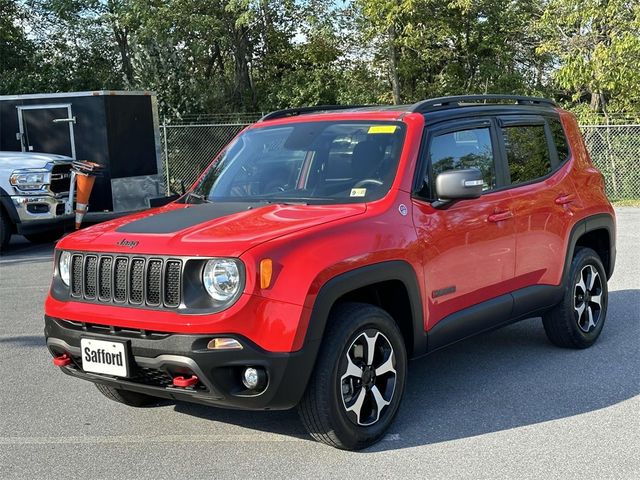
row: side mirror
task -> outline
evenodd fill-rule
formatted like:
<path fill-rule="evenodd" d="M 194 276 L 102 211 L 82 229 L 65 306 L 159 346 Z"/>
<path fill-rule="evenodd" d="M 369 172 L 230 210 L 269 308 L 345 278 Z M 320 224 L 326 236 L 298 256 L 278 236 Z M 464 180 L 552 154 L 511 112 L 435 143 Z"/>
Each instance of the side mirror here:
<path fill-rule="evenodd" d="M 477 198 L 481 196 L 484 184 L 481 171 L 478 169 L 473 168 L 471 169 L 448 170 L 441 173 L 436 177 L 435 188 L 438 199 L 448 201 L 452 200 Z"/>

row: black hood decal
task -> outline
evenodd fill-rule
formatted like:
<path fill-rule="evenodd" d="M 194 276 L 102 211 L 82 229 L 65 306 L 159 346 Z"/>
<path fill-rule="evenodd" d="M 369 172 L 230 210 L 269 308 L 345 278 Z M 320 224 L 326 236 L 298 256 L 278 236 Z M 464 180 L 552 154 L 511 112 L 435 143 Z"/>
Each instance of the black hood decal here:
<path fill-rule="evenodd" d="M 190 227 L 226 216 L 252 209 L 252 208 L 266 206 L 263 204 L 257 204 L 254 202 L 218 202 L 193 205 L 186 208 L 176 209 L 161 213 L 159 213 L 137 220 L 133 221 L 118 228 L 116 231 L 122 233 L 157 234 L 173 233 Z"/>

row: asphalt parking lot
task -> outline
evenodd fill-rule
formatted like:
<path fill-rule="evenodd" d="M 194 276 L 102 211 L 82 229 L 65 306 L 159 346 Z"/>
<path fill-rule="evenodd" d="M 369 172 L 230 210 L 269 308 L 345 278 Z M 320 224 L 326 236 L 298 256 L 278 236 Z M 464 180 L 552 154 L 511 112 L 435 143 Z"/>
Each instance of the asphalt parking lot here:
<path fill-rule="evenodd" d="M 640 242 L 640 209 L 618 208 L 618 255 L 615 274 L 611 281 L 608 319 L 598 344 L 584 351 L 561 350 L 548 344 L 539 319 L 532 319 L 461 343 L 411 364 L 406 394 L 398 416 L 386 438 L 371 449 L 356 453 L 339 451 L 314 442 L 306 436 L 295 412 L 237 412 L 180 403 L 162 403 L 152 408 L 134 409 L 107 400 L 89 383 L 73 379 L 56 370 L 45 347 L 42 332 L 42 309 L 50 279 L 52 246 L 33 246 L 16 237 L 7 253 L 0 261 L 0 478 L 249 478 L 343 478 L 366 476 L 370 478 L 561 478 L 640 479 L 640 261 L 637 251 Z"/>

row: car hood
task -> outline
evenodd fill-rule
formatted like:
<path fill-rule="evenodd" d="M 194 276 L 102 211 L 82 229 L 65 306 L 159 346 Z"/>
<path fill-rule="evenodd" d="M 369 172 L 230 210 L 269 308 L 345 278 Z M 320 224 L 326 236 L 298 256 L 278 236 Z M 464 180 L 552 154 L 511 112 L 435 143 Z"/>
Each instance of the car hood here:
<path fill-rule="evenodd" d="M 238 257 L 248 249 L 269 240 L 321 224 L 364 213 L 366 209 L 366 204 L 328 205 L 302 205 L 217 202 L 196 205 L 174 204 L 121 218 L 87 228 L 66 237 L 58 244 L 58 248 L 104 252 L 191 256 L 225 256 Z"/>
<path fill-rule="evenodd" d="M 63 163 L 73 161 L 70 157 L 54 154 L 26 152 L 18 152 L 0 151 L 0 169 L 10 169 L 12 170 L 22 168 L 44 168 L 49 162 Z"/>

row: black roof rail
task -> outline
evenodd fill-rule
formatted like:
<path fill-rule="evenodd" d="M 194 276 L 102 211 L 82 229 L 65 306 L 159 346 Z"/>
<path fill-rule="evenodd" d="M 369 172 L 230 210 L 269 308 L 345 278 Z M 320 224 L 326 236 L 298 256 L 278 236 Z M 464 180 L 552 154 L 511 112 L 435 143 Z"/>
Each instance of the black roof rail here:
<path fill-rule="evenodd" d="M 409 112 L 420 113 L 425 113 L 438 110 L 463 106 L 473 106 L 481 103 L 485 103 L 495 104 L 499 101 L 511 101 L 518 105 L 543 105 L 557 107 L 556 103 L 552 100 L 539 97 L 535 97 L 514 95 L 488 94 L 482 95 L 467 95 L 440 97 L 421 101 L 414 104 L 409 107 Z"/>
<path fill-rule="evenodd" d="M 279 110 L 271 112 L 263 116 L 259 121 L 261 122 L 275 119 L 288 117 L 317 112 L 325 112 L 337 110 L 342 110 L 359 108 L 370 107 L 373 105 L 318 105 L 316 106 L 310 106 L 286 109 Z"/>

